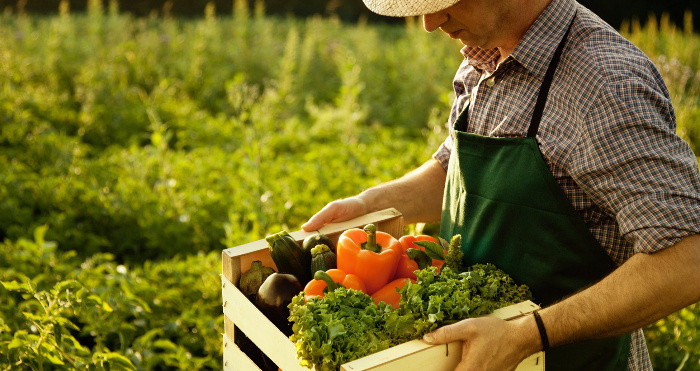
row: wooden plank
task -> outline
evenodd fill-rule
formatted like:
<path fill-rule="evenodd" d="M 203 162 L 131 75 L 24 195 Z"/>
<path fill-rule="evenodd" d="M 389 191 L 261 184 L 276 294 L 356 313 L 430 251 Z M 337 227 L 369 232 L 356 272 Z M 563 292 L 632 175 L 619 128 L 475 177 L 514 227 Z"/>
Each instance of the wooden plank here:
<path fill-rule="evenodd" d="M 337 237 L 345 230 L 352 228 L 358 228 L 370 223 L 375 223 L 379 229 L 391 234 L 396 237 L 400 237 L 403 231 L 398 229 L 397 226 L 403 227 L 402 214 L 395 209 L 391 208 L 379 211 L 345 221 L 336 223 L 329 223 L 317 231 L 312 232 L 298 231 L 290 232 L 290 235 L 298 242 L 302 241 L 307 237 L 319 233 L 325 234 L 337 241 Z M 260 250 L 267 249 L 267 242 L 263 239 L 223 250 L 223 253 L 230 257 L 246 255 Z M 390 230 L 382 228 L 385 224 Z M 401 219 L 400 222 L 394 219 Z"/>
<path fill-rule="evenodd" d="M 357 217 L 346 221 L 335 223 L 330 223 L 324 226 L 317 231 L 313 232 L 297 231 L 289 234 L 298 241 L 302 241 L 307 237 L 319 233 L 329 236 L 333 242 L 337 242 L 338 237 L 345 230 L 353 228 L 361 228 L 370 223 L 376 224 L 378 230 L 388 233 L 397 238 L 402 235 L 403 230 L 397 231 L 393 228 L 383 228 L 386 227 L 392 227 L 399 224 L 403 229 L 403 218 L 401 213 L 397 209 L 389 208 Z M 400 223 L 396 220 L 400 218 Z"/>
<path fill-rule="evenodd" d="M 356 360 L 341 365 L 341 371 L 422 371 L 426 370 L 437 371 L 450 371 L 455 369 L 461 358 L 461 342 L 453 342 L 441 345 L 429 345 L 419 339 L 410 341 Z M 544 354 L 540 352 L 530 356 L 519 364 L 515 371 L 544 371 Z"/>
<path fill-rule="evenodd" d="M 307 371 L 309 370 L 299 365 L 296 356 L 296 352 L 294 344 L 267 318 L 250 302 L 246 296 L 242 293 L 230 282 L 224 282 L 223 286 L 224 314 L 258 346 L 273 362 L 286 371 Z"/>
<path fill-rule="evenodd" d="M 502 308 L 496 310 L 489 315 L 490 316 L 506 320 L 511 320 L 516 318 L 530 313 L 539 308 L 539 306 L 531 301 L 523 301 L 523 302 L 512 305 Z"/>
<path fill-rule="evenodd" d="M 539 352 L 530 356 L 521 362 L 518 366 L 515 371 L 545 371 L 545 363 L 544 352 Z"/>
<path fill-rule="evenodd" d="M 377 230 L 379 230 L 388 233 L 398 239 L 404 235 L 404 222 L 403 217 L 399 212 L 399 217 L 395 217 L 391 218 L 381 221 L 376 222 Z"/>
<path fill-rule="evenodd" d="M 431 346 L 420 340 L 413 340 L 353 361 L 346 363 L 341 366 L 341 371 L 363 371 L 367 370 L 378 371 L 394 371 L 399 370 L 403 371 L 416 370 L 453 370 L 459 362 L 461 354 L 461 342 L 453 342 L 448 344 Z"/>
<path fill-rule="evenodd" d="M 224 360 L 223 369 L 226 371 L 262 371 L 252 360 L 233 343 L 224 333 L 223 338 L 223 346 Z"/>
<path fill-rule="evenodd" d="M 233 283 L 237 285 L 239 281 L 240 277 L 242 273 L 240 265 L 240 257 L 236 256 L 231 256 L 224 251 L 222 254 L 222 274 L 228 281 Z M 225 282 L 223 279 L 221 283 Z"/>
<path fill-rule="evenodd" d="M 267 240 L 263 239 L 258 240 L 233 247 L 223 250 L 223 254 L 224 253 L 231 257 L 240 256 L 253 253 L 260 250 L 267 249 Z"/>
<path fill-rule="evenodd" d="M 235 339 L 235 332 L 236 334 L 235 326 L 232 320 L 230 319 L 225 315 L 224 316 L 224 327 L 225 333 L 230 340 L 234 341 Z"/>

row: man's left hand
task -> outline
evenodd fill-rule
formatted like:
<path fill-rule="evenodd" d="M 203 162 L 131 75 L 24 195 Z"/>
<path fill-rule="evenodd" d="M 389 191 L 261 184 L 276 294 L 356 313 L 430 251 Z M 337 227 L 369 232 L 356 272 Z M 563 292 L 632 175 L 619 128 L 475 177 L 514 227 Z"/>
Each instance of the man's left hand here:
<path fill-rule="evenodd" d="M 466 319 L 451 325 L 444 326 L 424 336 L 424 341 L 430 344 L 444 344 L 456 341 L 462 341 L 462 358 L 455 370 L 467 370 L 471 371 L 478 370 L 515 370 L 519 363 L 530 355 L 538 351 L 541 346 L 538 331 L 533 316 L 528 316 L 512 321 L 507 321 L 492 317 L 483 317 Z"/>

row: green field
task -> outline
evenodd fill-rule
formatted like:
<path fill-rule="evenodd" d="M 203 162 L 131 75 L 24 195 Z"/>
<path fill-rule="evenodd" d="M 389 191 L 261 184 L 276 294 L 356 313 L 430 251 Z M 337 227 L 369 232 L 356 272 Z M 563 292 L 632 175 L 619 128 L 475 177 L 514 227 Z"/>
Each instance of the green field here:
<path fill-rule="evenodd" d="M 241 6 L 233 15 L 209 15 L 202 19 L 133 18 L 93 5 L 88 13 L 39 17 L 0 14 L 0 240 L 0 369 L 93 367 L 152 369 L 220 369 L 223 325 L 219 282 L 221 250 L 282 230 L 293 230 L 327 202 L 396 177 L 426 161 L 446 135 L 445 122 L 452 97 L 451 80 L 461 60 L 458 44 L 442 35 L 424 33 L 418 20 L 409 19 L 405 26 L 346 24 L 327 18 L 298 19 L 265 17 L 261 8 L 249 15 Z M 664 19 L 626 25 L 621 31 L 654 60 L 669 86 L 678 119 L 678 131 L 700 157 L 700 36 L 687 26 L 676 28 Z M 700 369 L 699 310 L 697 303 L 649 327 L 646 335 L 656 370 Z"/>

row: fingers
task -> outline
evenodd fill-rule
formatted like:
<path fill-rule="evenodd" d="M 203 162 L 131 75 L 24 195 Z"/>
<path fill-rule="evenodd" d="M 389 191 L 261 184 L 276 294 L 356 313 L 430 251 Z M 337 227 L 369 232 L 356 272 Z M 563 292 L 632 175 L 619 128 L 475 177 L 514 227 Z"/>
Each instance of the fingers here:
<path fill-rule="evenodd" d="M 308 221 L 301 226 L 303 230 L 309 232 L 314 231 L 320 229 L 324 225 L 332 221 L 337 217 L 338 213 L 338 208 L 341 207 L 337 204 L 337 200 L 327 204 L 327 205 L 318 212 L 311 217 Z"/>
<path fill-rule="evenodd" d="M 468 320 L 464 320 L 457 323 L 441 327 L 430 333 L 424 335 L 423 340 L 430 344 L 443 344 L 466 339 L 470 325 Z"/>
<path fill-rule="evenodd" d="M 454 371 L 473 370 L 496 370 L 500 371 L 515 370 L 518 364 L 531 353 L 523 351 L 523 347 L 515 337 L 515 324 L 493 317 L 477 317 L 463 320 L 453 324 L 442 327 L 424 336 L 424 341 L 432 345 L 443 344 L 462 340 L 462 349 L 461 360 Z"/>
<path fill-rule="evenodd" d="M 326 224 L 333 222 L 338 222 L 347 220 L 364 214 L 367 212 L 365 203 L 358 197 L 352 197 L 334 201 L 328 204 L 322 209 L 314 215 L 305 223 L 301 227 L 303 230 L 308 232 L 318 230 Z"/>

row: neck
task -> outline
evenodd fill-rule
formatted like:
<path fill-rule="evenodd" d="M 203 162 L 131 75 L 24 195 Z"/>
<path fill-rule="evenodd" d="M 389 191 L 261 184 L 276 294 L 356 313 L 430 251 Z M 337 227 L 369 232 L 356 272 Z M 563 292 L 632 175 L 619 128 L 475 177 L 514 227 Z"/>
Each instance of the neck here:
<path fill-rule="evenodd" d="M 504 38 L 499 47 L 500 56 L 498 63 L 503 62 L 513 51 L 531 26 L 553 0 L 514 0 L 510 2 L 509 10 L 505 12 L 503 19 L 503 24 L 508 25 L 504 30 Z"/>

